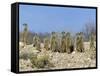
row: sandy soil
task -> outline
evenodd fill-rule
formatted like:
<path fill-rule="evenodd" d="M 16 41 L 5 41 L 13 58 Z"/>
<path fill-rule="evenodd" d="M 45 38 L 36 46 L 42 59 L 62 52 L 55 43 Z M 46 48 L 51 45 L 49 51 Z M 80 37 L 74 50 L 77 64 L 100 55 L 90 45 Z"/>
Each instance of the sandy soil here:
<path fill-rule="evenodd" d="M 35 53 L 39 55 L 37 56 L 42 55 L 46 54 L 49 55 L 49 60 L 52 64 L 53 62 L 54 67 L 50 67 L 47 69 L 57 69 L 72 68 L 85 68 L 92 67 L 96 67 L 96 51 L 89 50 L 89 42 L 84 42 L 84 44 L 85 52 L 82 53 L 75 51 L 70 54 L 66 53 L 52 52 L 50 51 L 52 50 L 47 51 L 43 49 L 42 50 L 40 53 L 37 49 L 36 51 L 36 48 L 31 45 L 27 45 L 23 48 L 20 48 L 20 54 L 22 54 L 24 52 L 28 54 L 31 53 Z M 28 60 L 20 59 L 19 62 L 19 68 L 20 66 L 19 70 L 21 71 L 25 71 L 38 70 L 44 70 L 48 68 L 37 69 L 39 68 L 32 68 L 31 66 L 32 64 L 28 58 Z M 42 45 L 43 47 L 43 44 Z"/>

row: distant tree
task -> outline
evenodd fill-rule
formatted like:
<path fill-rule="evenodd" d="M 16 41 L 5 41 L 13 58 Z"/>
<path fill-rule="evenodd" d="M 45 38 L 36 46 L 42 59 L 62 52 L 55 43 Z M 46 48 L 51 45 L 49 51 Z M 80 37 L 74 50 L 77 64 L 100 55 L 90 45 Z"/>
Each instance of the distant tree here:
<path fill-rule="evenodd" d="M 91 23 L 86 23 L 84 28 L 83 31 L 85 37 L 85 41 L 89 41 L 89 38 L 92 32 L 95 36 L 96 34 L 96 27 L 94 23 L 90 22 Z"/>

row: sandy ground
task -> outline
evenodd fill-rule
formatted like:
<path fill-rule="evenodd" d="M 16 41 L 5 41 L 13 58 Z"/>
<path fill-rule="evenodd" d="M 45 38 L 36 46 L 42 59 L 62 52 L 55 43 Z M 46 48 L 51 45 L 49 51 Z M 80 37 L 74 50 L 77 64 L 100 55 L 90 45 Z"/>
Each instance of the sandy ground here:
<path fill-rule="evenodd" d="M 66 53 L 52 52 L 51 50 L 47 51 L 43 50 L 40 52 L 37 50 L 34 49 L 36 48 L 31 45 L 27 45 L 23 48 L 20 48 L 20 54 L 24 52 L 23 51 L 28 54 L 32 52 L 32 54 L 34 50 L 34 54 L 35 53 L 39 52 L 38 55 L 42 55 L 46 54 L 49 55 L 49 59 L 52 64 L 53 62 L 54 67 L 44 68 L 41 69 L 35 68 L 30 67 L 32 66 L 32 62 L 31 64 L 30 59 L 26 60 L 22 59 L 19 60 L 19 68 L 20 66 L 19 70 L 22 71 L 26 71 L 37 70 L 41 70 L 56 69 L 63 69 L 67 68 L 65 69 L 74 68 L 85 68 L 92 67 L 96 67 L 96 51 L 89 50 L 89 42 L 84 42 L 84 44 L 85 52 L 81 53 L 76 51 L 74 51 L 70 54 Z M 42 46 L 43 48 L 43 43 Z"/>

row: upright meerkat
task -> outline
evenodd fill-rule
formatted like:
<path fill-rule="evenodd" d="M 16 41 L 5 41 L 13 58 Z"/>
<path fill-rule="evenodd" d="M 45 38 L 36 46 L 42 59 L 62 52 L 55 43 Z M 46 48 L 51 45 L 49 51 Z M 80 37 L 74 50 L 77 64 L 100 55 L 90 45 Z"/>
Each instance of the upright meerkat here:
<path fill-rule="evenodd" d="M 38 50 L 42 49 L 40 47 L 40 39 L 38 35 L 37 36 L 37 32 L 33 38 L 33 46 L 37 48 L 37 50 Z"/>
<path fill-rule="evenodd" d="M 49 38 L 46 37 L 44 40 L 44 48 L 48 51 L 49 50 L 49 46 L 50 42 Z"/>
<path fill-rule="evenodd" d="M 95 43 L 95 37 L 93 33 L 91 33 L 90 38 L 90 50 L 94 50 L 95 48 L 94 41 Z"/>
<path fill-rule="evenodd" d="M 61 45 L 61 51 L 59 52 L 66 52 L 66 45 L 67 47 L 66 42 L 66 33 L 64 32 L 62 32 Z"/>
<path fill-rule="evenodd" d="M 53 52 L 57 51 L 57 36 L 55 32 L 52 32 L 50 43 L 50 48 Z"/>
<path fill-rule="evenodd" d="M 28 31 L 28 26 L 25 22 L 23 25 L 24 27 L 23 33 L 23 37 L 24 47 L 27 43 Z"/>
<path fill-rule="evenodd" d="M 84 50 L 84 46 L 83 41 L 84 43 L 83 38 L 83 33 L 81 32 L 79 33 L 77 33 L 76 44 L 76 50 L 80 52 L 83 52 Z"/>
<path fill-rule="evenodd" d="M 67 32 L 66 35 L 66 47 L 67 53 L 71 53 L 74 49 L 73 48 L 71 36 L 69 32 Z"/>

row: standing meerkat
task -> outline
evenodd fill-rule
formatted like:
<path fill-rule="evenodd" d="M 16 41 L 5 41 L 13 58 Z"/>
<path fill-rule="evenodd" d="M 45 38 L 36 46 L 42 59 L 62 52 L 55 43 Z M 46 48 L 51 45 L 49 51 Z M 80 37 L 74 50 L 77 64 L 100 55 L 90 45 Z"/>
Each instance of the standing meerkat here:
<path fill-rule="evenodd" d="M 24 47 L 27 43 L 27 39 L 28 33 L 28 26 L 25 22 L 23 25 L 24 27 L 23 33 L 23 37 Z"/>
<path fill-rule="evenodd" d="M 40 50 L 41 48 L 40 47 L 40 39 L 38 35 L 37 36 L 37 32 L 33 38 L 33 46 L 37 48 L 37 50 L 41 51 Z"/>
<path fill-rule="evenodd" d="M 92 33 L 91 32 L 90 39 L 90 50 L 94 50 L 95 48 L 94 44 L 95 40 L 94 34 Z"/>
<path fill-rule="evenodd" d="M 84 46 L 83 41 L 84 43 L 83 38 L 83 33 L 81 32 L 79 33 L 77 33 L 76 44 L 76 50 L 79 52 L 83 52 L 84 50 Z"/>
<path fill-rule="evenodd" d="M 66 36 L 65 32 L 62 32 L 61 45 L 61 51 L 59 52 L 66 52 Z"/>
<path fill-rule="evenodd" d="M 49 48 L 49 44 L 50 44 L 49 38 L 46 37 L 44 40 L 44 47 L 48 52 Z"/>
<path fill-rule="evenodd" d="M 80 48 L 81 52 L 84 52 L 84 43 L 83 36 L 83 32 L 80 32 Z"/>
<path fill-rule="evenodd" d="M 52 32 L 50 43 L 50 48 L 53 52 L 57 51 L 57 37 L 55 32 Z"/>
<path fill-rule="evenodd" d="M 73 48 L 71 36 L 69 32 L 67 32 L 66 35 L 66 47 L 67 53 L 71 53 L 72 52 L 74 48 Z"/>

